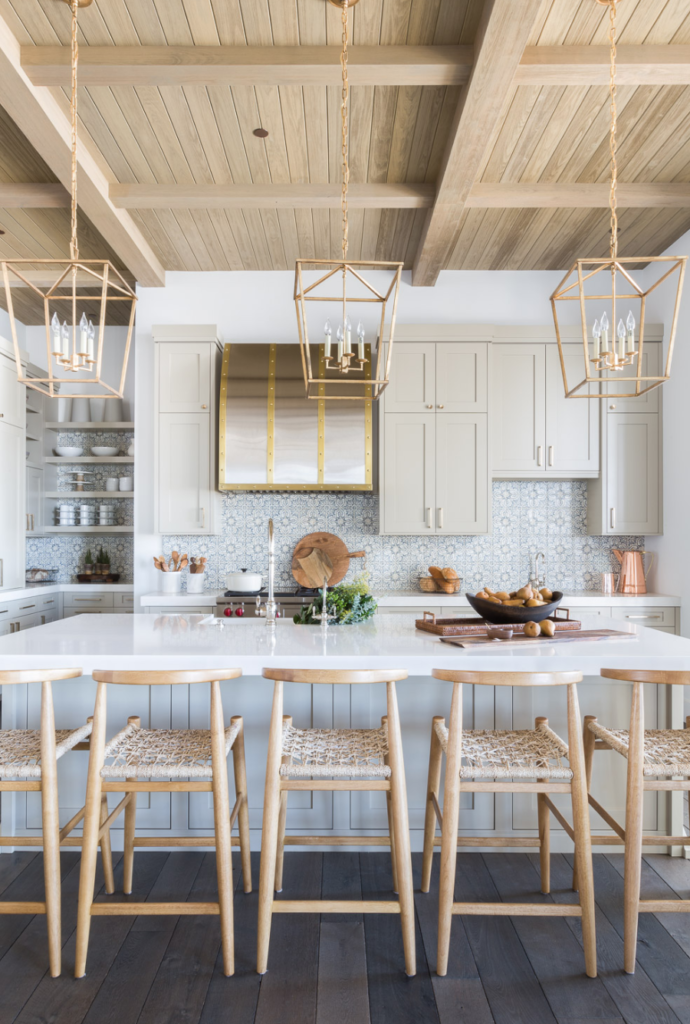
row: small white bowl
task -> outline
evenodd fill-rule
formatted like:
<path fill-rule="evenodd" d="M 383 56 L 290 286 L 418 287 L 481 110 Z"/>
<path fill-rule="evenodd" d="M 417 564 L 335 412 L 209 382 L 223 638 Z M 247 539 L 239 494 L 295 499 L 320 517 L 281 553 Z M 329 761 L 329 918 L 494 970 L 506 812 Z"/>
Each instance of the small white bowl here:
<path fill-rule="evenodd" d="M 81 456 L 83 453 L 83 448 L 68 446 L 60 446 L 55 449 L 56 454 L 61 457 L 69 457 L 73 458 Z"/>
<path fill-rule="evenodd" d="M 91 451 L 94 456 L 102 457 L 113 456 L 117 456 L 119 452 L 119 447 L 103 446 L 96 446 L 91 448 Z"/>

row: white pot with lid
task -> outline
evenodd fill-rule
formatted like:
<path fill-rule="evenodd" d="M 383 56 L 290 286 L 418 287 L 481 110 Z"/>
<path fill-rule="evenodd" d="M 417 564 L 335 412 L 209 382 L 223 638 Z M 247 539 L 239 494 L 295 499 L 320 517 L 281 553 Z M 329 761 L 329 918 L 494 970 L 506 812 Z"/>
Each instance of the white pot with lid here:
<path fill-rule="evenodd" d="M 255 593 L 261 590 L 262 584 L 262 575 L 259 573 L 249 572 L 246 568 L 242 570 L 230 573 L 226 579 L 226 585 L 228 590 L 245 593 Z"/>

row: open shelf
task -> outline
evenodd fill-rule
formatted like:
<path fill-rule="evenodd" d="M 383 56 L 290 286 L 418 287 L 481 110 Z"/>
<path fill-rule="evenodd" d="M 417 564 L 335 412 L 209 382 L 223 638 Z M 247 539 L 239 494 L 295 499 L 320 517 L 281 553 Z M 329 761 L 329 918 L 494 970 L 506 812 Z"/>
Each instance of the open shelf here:
<path fill-rule="evenodd" d="M 51 421 L 45 423 L 46 429 L 62 432 L 97 430 L 102 432 L 128 430 L 134 429 L 134 421 L 100 422 L 93 421 L 85 422 L 59 422 Z"/>
<path fill-rule="evenodd" d="M 45 498 L 79 499 L 87 499 L 89 498 L 98 499 L 109 498 L 107 499 L 128 498 L 134 498 L 134 491 L 117 491 L 49 491 L 44 494 Z"/>
<path fill-rule="evenodd" d="M 26 406 L 26 411 L 30 413 L 37 414 L 41 414 L 42 410 L 38 408 L 33 407 L 28 404 Z"/>
<path fill-rule="evenodd" d="M 73 534 L 133 534 L 133 527 L 127 526 L 104 526 L 96 525 L 94 526 L 49 526 L 44 528 L 44 533 Z"/>
<path fill-rule="evenodd" d="M 92 456 L 70 457 L 49 456 L 44 458 L 44 462 L 52 464 L 97 464 L 134 463 L 134 457 L 124 456 L 112 456 L 98 457 Z"/>

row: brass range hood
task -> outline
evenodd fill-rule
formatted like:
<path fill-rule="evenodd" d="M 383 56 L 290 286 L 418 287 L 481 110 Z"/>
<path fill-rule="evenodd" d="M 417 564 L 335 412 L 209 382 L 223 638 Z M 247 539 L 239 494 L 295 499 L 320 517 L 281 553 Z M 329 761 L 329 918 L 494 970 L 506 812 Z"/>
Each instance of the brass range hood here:
<path fill-rule="evenodd" d="M 219 408 L 219 491 L 371 491 L 373 487 L 372 454 L 372 397 L 346 401 L 309 400 L 305 397 L 300 346 L 296 344 L 231 344 L 224 345 Z M 310 353 L 312 361 L 325 369 L 323 346 L 312 345 Z M 366 345 L 366 376 L 371 379 L 371 345 Z"/>

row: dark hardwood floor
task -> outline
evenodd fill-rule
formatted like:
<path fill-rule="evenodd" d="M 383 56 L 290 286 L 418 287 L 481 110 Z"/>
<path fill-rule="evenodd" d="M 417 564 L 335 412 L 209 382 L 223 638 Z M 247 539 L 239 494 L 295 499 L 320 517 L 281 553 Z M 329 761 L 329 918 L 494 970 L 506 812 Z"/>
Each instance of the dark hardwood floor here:
<path fill-rule="evenodd" d="M 641 915 L 636 975 L 623 975 L 622 855 L 595 857 L 599 978 L 584 976 L 580 929 L 576 918 L 454 918 L 449 970 L 445 979 L 435 976 L 437 872 L 431 894 L 416 893 L 418 974 L 410 980 L 404 976 L 399 919 L 393 915 L 277 915 L 274 920 L 268 973 L 261 979 L 255 972 L 258 855 L 254 857 L 254 893 L 245 896 L 236 862 L 235 921 L 236 975 L 228 980 L 222 975 L 218 918 L 117 917 L 93 919 L 86 978 L 72 979 L 79 866 L 79 853 L 63 852 L 63 976 L 55 980 L 48 977 L 45 920 L 41 917 L 0 915 L 0 1024 L 325 1024 L 648 1024 L 690 1023 L 690 914 Z M 530 854 L 504 853 L 464 853 L 458 859 L 456 894 L 458 899 L 548 902 L 572 902 L 570 858 L 555 854 L 552 864 L 553 891 L 550 897 L 539 894 L 538 860 Z M 284 895 L 303 898 L 390 898 L 390 869 L 386 853 L 286 853 Z M 213 900 L 215 889 L 214 854 L 146 852 L 136 854 L 134 900 Z M 0 855 L 0 899 L 42 898 L 42 862 L 39 853 Z M 642 889 L 648 898 L 690 897 L 690 863 L 660 855 L 645 858 Z M 415 885 L 419 886 L 420 855 L 414 855 Z M 115 879 L 121 884 L 120 857 Z"/>

